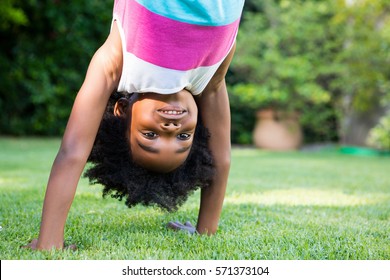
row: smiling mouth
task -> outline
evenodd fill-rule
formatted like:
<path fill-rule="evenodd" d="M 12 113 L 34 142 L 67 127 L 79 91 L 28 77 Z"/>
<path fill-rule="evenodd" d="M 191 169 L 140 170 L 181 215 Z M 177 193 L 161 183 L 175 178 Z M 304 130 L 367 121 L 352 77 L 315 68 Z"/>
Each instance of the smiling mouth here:
<path fill-rule="evenodd" d="M 179 110 L 162 110 L 158 112 L 160 112 L 165 113 L 163 114 L 174 115 L 179 115 L 183 113 L 185 111 Z"/>
<path fill-rule="evenodd" d="M 178 106 L 167 106 L 157 110 L 158 113 L 162 116 L 166 118 L 174 118 L 174 119 L 183 117 L 187 112 L 188 111 L 183 108 Z"/>

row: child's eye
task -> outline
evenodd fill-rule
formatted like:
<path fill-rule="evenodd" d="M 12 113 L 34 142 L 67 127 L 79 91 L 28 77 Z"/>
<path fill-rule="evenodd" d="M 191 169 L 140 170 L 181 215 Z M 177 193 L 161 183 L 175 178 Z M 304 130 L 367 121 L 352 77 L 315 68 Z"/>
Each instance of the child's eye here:
<path fill-rule="evenodd" d="M 179 140 L 188 140 L 191 136 L 190 134 L 186 133 L 180 133 L 182 134 L 178 134 L 177 137 Z"/>
<path fill-rule="evenodd" d="M 155 139 L 157 136 L 158 135 L 154 132 L 145 132 L 147 133 L 142 133 L 145 138 L 150 139 Z"/>

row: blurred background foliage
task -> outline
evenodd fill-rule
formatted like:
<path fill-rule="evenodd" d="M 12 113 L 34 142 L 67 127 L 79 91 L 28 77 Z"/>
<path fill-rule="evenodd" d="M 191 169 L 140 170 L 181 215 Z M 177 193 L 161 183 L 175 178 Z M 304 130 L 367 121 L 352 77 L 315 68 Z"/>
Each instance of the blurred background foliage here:
<path fill-rule="evenodd" d="M 75 96 L 83 81 L 89 61 L 97 48 L 103 43 L 109 32 L 111 22 L 112 0 L 100 1 L 96 0 L 90 1 L 74 0 L 70 1 L 52 0 L 9 0 L 0 2 L 0 10 L 8 10 L 12 14 L 20 14 L 24 16 L 11 16 L 1 19 L 0 73 L 1 78 L 0 97 L 0 109 L 2 113 L 0 117 L 0 134 L 27 135 L 60 135 L 64 130 Z"/>
<path fill-rule="evenodd" d="M 379 112 L 367 126 L 371 132 L 375 127 L 386 139 L 388 135 L 380 123 L 379 118 L 385 119 L 389 111 L 390 95 L 390 2 L 385 0 L 246 0 L 237 43 L 237 51 L 227 77 L 232 110 L 232 142 L 238 144 L 250 144 L 257 111 L 263 108 L 275 108 L 299 112 L 306 143 L 344 141 L 354 125 L 353 118 L 357 114 L 365 120 L 365 115 Z M 62 135 L 74 98 L 83 80 L 88 64 L 95 50 L 104 42 L 111 26 L 112 0 L 71 1 L 51 0 L 2 0 L 0 4 L 0 34 L 1 38 L 0 53 L 0 134 L 23 135 Z"/>
<path fill-rule="evenodd" d="M 255 121 L 252 116 L 252 122 L 246 121 L 259 109 L 268 107 L 299 112 L 306 143 L 319 142 L 332 142 L 340 140 L 346 144 L 365 145 L 369 133 L 378 123 L 378 119 L 389 112 L 390 84 L 390 2 L 385 0 L 298 0 L 294 1 L 282 0 L 267 1 L 247 0 L 240 30 L 236 55 L 231 67 L 232 83 L 230 87 L 232 105 L 233 131 L 233 142 L 250 143 L 252 137 L 250 131 Z M 390 134 L 379 125 L 384 136 L 388 138 Z"/>

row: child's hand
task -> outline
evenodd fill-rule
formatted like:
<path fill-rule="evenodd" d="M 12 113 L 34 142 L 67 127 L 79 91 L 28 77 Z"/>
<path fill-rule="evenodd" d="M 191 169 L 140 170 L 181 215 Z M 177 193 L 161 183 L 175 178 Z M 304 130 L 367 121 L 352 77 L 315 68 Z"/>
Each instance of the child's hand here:
<path fill-rule="evenodd" d="M 38 248 L 36 248 L 38 240 L 39 239 L 33 239 L 30 243 L 26 245 L 21 247 L 21 248 L 28 249 L 36 250 Z"/>
<path fill-rule="evenodd" d="M 188 221 L 183 224 L 177 221 L 173 222 L 172 221 L 167 224 L 168 229 L 169 228 L 175 230 L 181 230 L 186 231 L 190 234 L 197 234 L 196 228 Z"/>
<path fill-rule="evenodd" d="M 21 248 L 28 249 L 36 250 L 40 250 L 41 249 L 37 248 L 38 239 L 33 239 L 30 243 L 26 245 L 21 247 Z M 72 244 L 68 246 L 65 246 L 65 244 L 63 249 L 74 251 L 75 251 L 77 250 L 77 246 L 74 244 Z"/>

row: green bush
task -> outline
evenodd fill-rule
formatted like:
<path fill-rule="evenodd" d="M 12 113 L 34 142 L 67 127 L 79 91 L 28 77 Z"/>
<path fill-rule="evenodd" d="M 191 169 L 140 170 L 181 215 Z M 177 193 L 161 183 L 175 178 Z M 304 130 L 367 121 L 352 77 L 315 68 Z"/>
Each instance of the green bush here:
<path fill-rule="evenodd" d="M 346 5 L 344 1 L 339 1 L 337 8 L 337 12 L 332 19 L 333 26 L 340 26 L 344 27 L 341 34 L 344 41 L 344 46 L 339 52 L 335 54 L 335 59 L 338 63 L 339 67 L 339 71 L 336 79 L 332 82 L 331 87 L 334 92 L 341 92 L 343 103 L 340 107 L 346 115 L 351 110 L 362 112 L 366 112 L 374 109 L 379 102 L 390 102 L 390 33 L 390 2 L 387 0 L 359 0 L 350 5 Z"/>
<path fill-rule="evenodd" d="M 241 94 L 234 90 L 234 88 L 229 87 L 228 91 L 229 93 L 231 116 L 231 139 L 232 143 L 239 144 L 252 144 L 252 132 L 255 125 L 255 114 L 257 110 L 257 106 L 252 106 L 252 103 L 245 99 L 252 95 L 248 94 Z"/>
<path fill-rule="evenodd" d="M 232 63 L 231 70 L 233 74 L 233 84 L 230 88 L 232 115 L 232 140 L 243 144 L 250 143 L 256 111 L 262 108 L 272 107 L 281 110 L 297 111 L 300 115 L 306 142 L 329 141 L 334 141 L 338 139 L 337 116 L 334 106 L 333 93 L 328 89 L 338 72 L 338 64 L 334 62 L 334 54 L 342 48 L 343 42 L 339 35 L 338 26 L 330 24 L 330 19 L 335 15 L 335 7 L 332 1 L 259 1 L 251 0 L 246 10 L 238 34 L 236 55 Z"/>
<path fill-rule="evenodd" d="M 28 134 L 57 135 L 63 132 L 74 98 L 82 83 L 90 59 L 94 52 L 103 42 L 109 31 L 112 14 L 112 1 L 107 0 L 101 1 L 96 0 L 90 1 L 75 0 L 70 2 L 58 0 L 33 0 L 19 1 L 15 0 L 13 10 L 23 11 L 21 18 L 25 18 L 27 20 L 16 25 L 12 19 L 6 21 L 14 24 L 1 24 L 0 34 L 2 41 L 0 48 L 0 76 L 2 77 L 0 87 L 0 109 L 2 113 L 0 117 L 0 134 L 24 135 Z"/>
<path fill-rule="evenodd" d="M 376 126 L 370 131 L 368 139 L 368 144 L 369 144 L 381 150 L 386 151 L 390 151 L 390 114 L 389 112 L 386 116 L 382 117 L 378 125 Z"/>
<path fill-rule="evenodd" d="M 14 25 L 23 25 L 27 23 L 27 18 L 23 11 L 19 8 L 15 7 L 14 4 L 20 1 L 16 0 L 3 0 L 0 4 L 0 15 L 1 13 L 0 22 L 0 30 L 5 30 L 11 26 Z"/>

